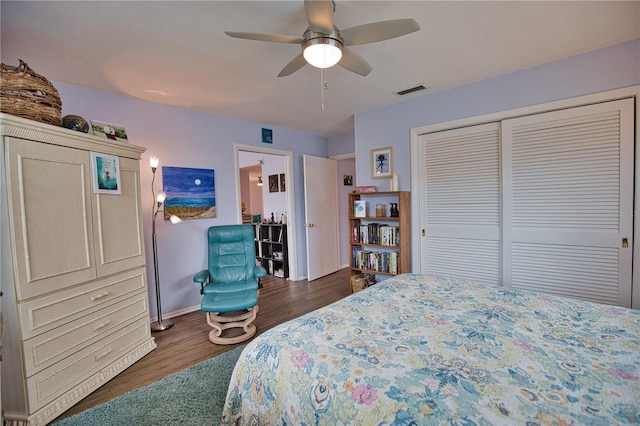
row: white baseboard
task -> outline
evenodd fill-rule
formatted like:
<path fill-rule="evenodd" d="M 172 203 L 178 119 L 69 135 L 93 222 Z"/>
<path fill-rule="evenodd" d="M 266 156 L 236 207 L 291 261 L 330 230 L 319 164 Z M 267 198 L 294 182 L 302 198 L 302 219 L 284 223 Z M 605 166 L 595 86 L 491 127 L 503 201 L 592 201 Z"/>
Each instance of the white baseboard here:
<path fill-rule="evenodd" d="M 179 310 L 170 312 L 166 314 L 163 314 L 163 318 L 171 318 L 175 317 L 196 311 L 200 310 L 202 306 L 198 305 L 194 305 L 196 306 L 189 307 Z M 157 321 L 157 315 L 152 317 L 151 318 L 151 322 Z"/>

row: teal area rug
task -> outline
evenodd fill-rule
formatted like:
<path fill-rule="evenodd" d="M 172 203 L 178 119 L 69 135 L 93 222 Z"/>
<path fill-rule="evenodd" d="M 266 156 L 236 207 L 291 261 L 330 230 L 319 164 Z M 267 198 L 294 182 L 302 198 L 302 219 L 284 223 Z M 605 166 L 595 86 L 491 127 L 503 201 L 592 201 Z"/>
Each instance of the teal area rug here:
<path fill-rule="evenodd" d="M 168 425 L 219 425 L 229 383 L 234 366 L 244 346 L 244 345 L 164 378 L 147 386 L 136 389 L 102 404 L 57 422 L 54 426 L 84 426 L 91 425 L 110 426 L 133 425 L 137 426 Z"/>

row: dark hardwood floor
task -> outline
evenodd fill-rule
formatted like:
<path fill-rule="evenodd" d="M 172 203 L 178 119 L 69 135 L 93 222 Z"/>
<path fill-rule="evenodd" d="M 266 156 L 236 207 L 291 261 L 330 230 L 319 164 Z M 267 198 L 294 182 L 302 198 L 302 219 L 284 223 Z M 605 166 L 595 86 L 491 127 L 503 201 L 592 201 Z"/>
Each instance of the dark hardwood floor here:
<path fill-rule="evenodd" d="M 225 346 L 212 344 L 208 339 L 208 334 L 211 329 L 206 323 L 205 314 L 197 311 L 173 318 L 174 325 L 171 329 L 152 334 L 156 341 L 157 348 L 87 397 L 62 415 L 57 420 L 67 417 L 102 403 L 139 387 L 145 386 L 166 376 L 232 349 L 240 345 Z M 345 297 L 350 293 L 349 267 L 314 281 L 290 281 L 269 276 L 262 279 L 263 286 L 259 298 L 259 311 L 255 322 L 258 335 L 274 326 L 312 311 Z M 194 283 L 194 292 L 199 290 Z"/>

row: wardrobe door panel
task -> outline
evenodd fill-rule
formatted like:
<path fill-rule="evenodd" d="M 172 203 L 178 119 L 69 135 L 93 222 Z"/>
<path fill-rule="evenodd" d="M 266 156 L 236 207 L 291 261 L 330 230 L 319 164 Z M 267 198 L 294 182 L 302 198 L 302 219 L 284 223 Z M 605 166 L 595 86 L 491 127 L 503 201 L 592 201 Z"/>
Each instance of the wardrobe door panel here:
<path fill-rule="evenodd" d="M 103 276 L 123 270 L 140 266 L 145 264 L 140 197 L 140 189 L 139 162 L 135 160 L 119 157 L 121 188 L 121 194 L 114 195 L 108 194 L 96 194 L 94 200 L 94 208 L 97 213 L 97 223 L 95 229 L 95 236 L 97 256 L 97 267 L 99 276 Z"/>
<path fill-rule="evenodd" d="M 8 138 L 9 185 L 16 190 L 11 192 L 11 219 L 16 229 L 14 251 L 20 285 L 16 285 L 17 299 L 22 300 L 55 291 L 81 283 L 97 277 L 94 262 L 90 194 L 90 176 L 89 157 L 86 151 L 12 138 Z"/>

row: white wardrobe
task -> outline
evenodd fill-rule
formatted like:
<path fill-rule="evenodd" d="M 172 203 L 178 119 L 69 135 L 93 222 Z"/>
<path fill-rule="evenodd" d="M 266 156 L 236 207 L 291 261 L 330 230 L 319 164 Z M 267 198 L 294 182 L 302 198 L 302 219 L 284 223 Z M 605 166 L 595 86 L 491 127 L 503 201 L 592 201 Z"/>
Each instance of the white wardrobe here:
<path fill-rule="evenodd" d="M 151 337 L 141 213 L 139 160 L 144 148 L 113 141 L 0 113 L 0 126 L 2 146 L 0 167 L 1 231 L 0 238 L 3 333 L 2 344 L 2 406 L 6 423 L 11 425 L 46 424 L 156 347 Z M 96 170 L 91 153 L 107 154 L 116 158 L 119 169 L 119 194 L 94 192 L 92 175 Z"/>
<path fill-rule="evenodd" d="M 517 289 L 525 289 L 621 306 L 631 307 L 633 234 L 635 98 L 621 99 L 502 119 L 484 123 L 420 134 L 417 139 L 420 156 L 420 213 L 423 236 L 421 242 L 422 255 L 420 272 L 475 280 Z"/>

